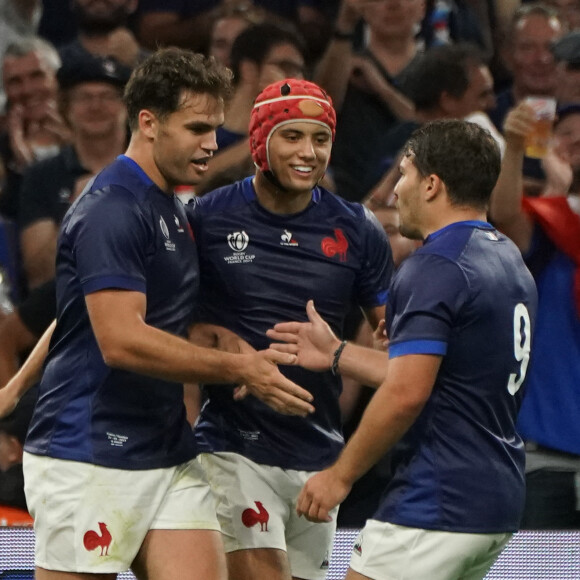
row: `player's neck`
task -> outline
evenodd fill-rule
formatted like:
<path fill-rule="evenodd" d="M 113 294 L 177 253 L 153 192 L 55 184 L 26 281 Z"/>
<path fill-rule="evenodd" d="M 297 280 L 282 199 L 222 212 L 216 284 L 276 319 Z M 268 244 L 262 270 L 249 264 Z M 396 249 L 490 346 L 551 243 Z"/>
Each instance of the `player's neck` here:
<path fill-rule="evenodd" d="M 455 223 L 467 221 L 476 221 L 487 222 L 487 217 L 486 212 L 474 208 L 464 207 L 453 207 L 453 209 L 443 212 L 438 215 L 434 215 L 432 220 L 422 228 L 422 233 L 424 239 L 431 234 Z"/>
<path fill-rule="evenodd" d="M 304 210 L 309 204 L 312 198 L 312 191 L 296 192 L 289 192 L 277 187 L 259 170 L 252 181 L 258 201 L 262 207 L 275 214 L 286 215 L 298 213 Z"/>

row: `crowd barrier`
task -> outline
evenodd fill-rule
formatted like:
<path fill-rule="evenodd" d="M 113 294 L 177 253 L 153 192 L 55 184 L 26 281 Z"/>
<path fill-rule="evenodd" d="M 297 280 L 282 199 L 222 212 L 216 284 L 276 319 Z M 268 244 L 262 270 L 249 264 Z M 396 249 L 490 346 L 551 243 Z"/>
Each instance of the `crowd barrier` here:
<path fill-rule="evenodd" d="M 487 576 L 485 580 L 580 580 L 580 531 L 559 532 L 522 531 L 515 535 Z M 0 528 L 0 580 L 32 580 L 34 535 L 32 528 L 6 528 Z M 357 530 L 341 529 L 337 533 L 328 571 L 327 580 L 338 580 L 344 578 L 350 557 L 350 553 L 358 532 Z M 134 576 L 129 573 L 119 574 L 119 580 L 134 580 Z"/>

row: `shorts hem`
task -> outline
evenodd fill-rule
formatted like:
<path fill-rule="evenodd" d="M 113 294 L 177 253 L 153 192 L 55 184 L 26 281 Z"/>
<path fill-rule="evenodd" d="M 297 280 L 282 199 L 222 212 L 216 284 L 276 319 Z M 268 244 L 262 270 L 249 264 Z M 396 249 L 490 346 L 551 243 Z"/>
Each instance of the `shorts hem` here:
<path fill-rule="evenodd" d="M 130 565 L 119 566 L 103 569 L 95 570 L 94 567 L 91 569 L 83 569 L 83 567 L 74 567 L 62 565 L 54 566 L 51 567 L 48 563 L 41 563 L 35 560 L 34 565 L 39 568 L 53 572 L 75 573 L 80 574 L 113 574 L 111 573 L 120 574 L 130 570 Z"/>

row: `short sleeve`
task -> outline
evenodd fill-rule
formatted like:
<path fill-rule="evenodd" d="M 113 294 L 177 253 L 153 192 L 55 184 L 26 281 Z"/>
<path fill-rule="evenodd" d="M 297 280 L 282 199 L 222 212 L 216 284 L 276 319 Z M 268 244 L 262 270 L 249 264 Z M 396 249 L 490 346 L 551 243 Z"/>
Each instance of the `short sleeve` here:
<path fill-rule="evenodd" d="M 393 281 L 389 298 L 388 316 L 389 320 L 389 358 L 410 354 L 427 354 L 444 355 L 447 351 L 447 347 L 457 314 L 465 303 L 469 294 L 469 288 L 467 279 L 460 267 L 446 258 L 426 253 L 417 252 L 402 263 Z"/>
<path fill-rule="evenodd" d="M 85 294 L 109 288 L 117 288 L 146 292 L 146 278 L 147 256 L 152 249 L 153 231 L 134 198 L 127 190 L 117 188 L 104 191 L 90 192 L 80 198 L 72 216 L 66 227 L 64 234 L 74 256 L 77 272 Z"/>

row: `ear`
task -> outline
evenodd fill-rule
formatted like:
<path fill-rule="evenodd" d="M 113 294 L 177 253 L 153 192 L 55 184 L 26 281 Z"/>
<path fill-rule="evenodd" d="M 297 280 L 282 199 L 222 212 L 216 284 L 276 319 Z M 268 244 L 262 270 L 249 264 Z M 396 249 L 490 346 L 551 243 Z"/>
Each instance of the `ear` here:
<path fill-rule="evenodd" d="M 425 202 L 433 202 L 444 191 L 445 186 L 443 182 L 440 177 L 435 174 L 429 174 L 425 179 Z"/>
<path fill-rule="evenodd" d="M 158 117 L 151 111 L 147 109 L 144 109 L 139 112 L 138 121 L 139 130 L 147 139 L 153 140 L 156 136 L 158 131 L 159 123 Z"/>

